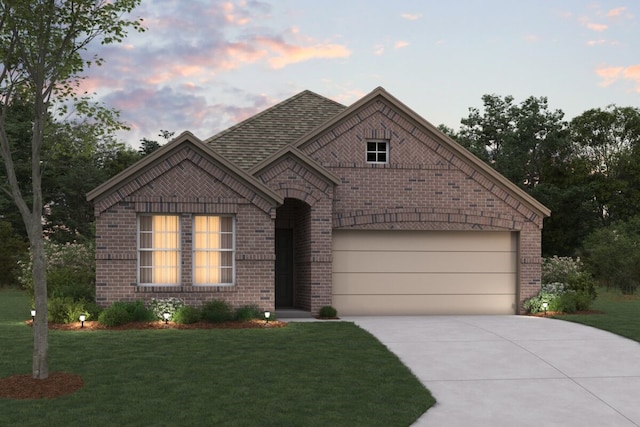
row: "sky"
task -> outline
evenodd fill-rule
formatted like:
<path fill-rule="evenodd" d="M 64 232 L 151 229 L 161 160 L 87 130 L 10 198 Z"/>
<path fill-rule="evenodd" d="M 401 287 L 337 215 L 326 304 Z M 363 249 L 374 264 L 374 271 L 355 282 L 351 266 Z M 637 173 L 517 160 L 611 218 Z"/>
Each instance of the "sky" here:
<path fill-rule="evenodd" d="M 119 134 L 119 139 L 137 148 L 142 137 L 159 140 L 160 129 L 179 134 L 187 129 L 203 140 L 305 89 L 307 89 L 348 106 L 380 85 L 435 126 L 443 124 L 457 131 L 471 108 L 481 108 L 483 94 L 512 95 L 518 104 L 531 96 L 547 96 L 550 108 L 564 111 L 567 121 L 589 109 L 611 105 L 640 107 L 640 0 L 518 0 L 262 0 L 143 0 L 129 18 L 142 18 L 146 32 L 130 32 L 122 44 L 97 46 L 93 52 L 106 59 L 103 66 L 90 68 L 81 87 L 107 106 L 118 110 L 131 131 Z"/>

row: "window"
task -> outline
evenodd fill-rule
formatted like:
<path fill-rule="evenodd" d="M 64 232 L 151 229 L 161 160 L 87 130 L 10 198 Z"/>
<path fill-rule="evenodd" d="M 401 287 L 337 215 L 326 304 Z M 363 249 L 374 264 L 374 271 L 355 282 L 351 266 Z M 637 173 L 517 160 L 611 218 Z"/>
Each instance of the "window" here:
<path fill-rule="evenodd" d="M 194 285 L 233 284 L 234 268 L 234 224 L 233 217 L 227 216 L 194 216 L 193 234 Z"/>
<path fill-rule="evenodd" d="M 388 163 L 389 153 L 389 141 L 368 141 L 366 149 L 366 159 L 367 163 L 382 164 Z"/>
<path fill-rule="evenodd" d="M 170 285 L 179 283 L 179 217 L 167 215 L 139 216 L 139 284 L 155 284 Z"/>

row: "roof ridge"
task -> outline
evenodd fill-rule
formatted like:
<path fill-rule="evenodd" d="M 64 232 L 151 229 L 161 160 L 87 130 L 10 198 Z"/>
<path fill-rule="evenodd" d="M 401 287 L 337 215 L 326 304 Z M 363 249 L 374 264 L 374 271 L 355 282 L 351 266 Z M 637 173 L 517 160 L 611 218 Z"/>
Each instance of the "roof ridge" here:
<path fill-rule="evenodd" d="M 260 118 L 276 109 L 280 108 L 298 99 L 307 94 L 320 98 L 342 107 L 346 108 L 346 106 L 316 93 L 310 90 L 306 89 L 286 99 L 275 104 L 270 107 L 255 114 L 230 127 L 215 134 L 204 140 L 207 144 L 223 136 Z"/>

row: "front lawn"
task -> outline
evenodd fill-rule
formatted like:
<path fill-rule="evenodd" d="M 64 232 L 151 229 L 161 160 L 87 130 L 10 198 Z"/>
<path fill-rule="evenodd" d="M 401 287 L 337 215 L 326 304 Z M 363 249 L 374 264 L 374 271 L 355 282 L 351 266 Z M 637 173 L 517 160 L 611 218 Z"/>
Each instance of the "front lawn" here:
<path fill-rule="evenodd" d="M 623 295 L 618 292 L 600 290 L 599 295 L 590 308 L 604 313 L 600 314 L 577 314 L 557 316 L 558 319 L 571 321 L 591 326 L 611 332 L 640 342 L 640 296 L 636 294 L 634 295 Z"/>
<path fill-rule="evenodd" d="M 435 402 L 430 394 L 400 361 L 372 336 L 352 323 L 342 322 L 293 323 L 285 328 L 230 330 L 196 330 L 50 331 L 50 372 L 70 372 L 83 376 L 85 386 L 74 394 L 54 399 L 26 400 L 0 399 L 0 424 L 39 426 L 64 425 L 73 426 L 140 425 L 168 426 L 179 425 L 263 426 L 408 426 Z M 32 329 L 23 323 L 28 317 L 28 301 L 22 292 L 0 290 L 0 378 L 31 371 L 32 349 Z"/>

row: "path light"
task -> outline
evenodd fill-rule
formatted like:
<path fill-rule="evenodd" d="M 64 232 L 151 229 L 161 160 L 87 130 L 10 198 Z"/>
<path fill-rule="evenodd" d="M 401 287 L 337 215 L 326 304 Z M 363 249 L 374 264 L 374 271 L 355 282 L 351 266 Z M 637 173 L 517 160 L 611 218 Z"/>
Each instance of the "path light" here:
<path fill-rule="evenodd" d="M 544 314 L 546 317 L 548 306 L 548 302 L 544 301 L 542 304 L 542 308 L 544 309 Z"/>
<path fill-rule="evenodd" d="M 81 321 L 81 328 L 85 327 L 84 326 L 84 321 L 86 320 L 86 316 L 83 314 L 79 316 L 79 320 Z"/>
<path fill-rule="evenodd" d="M 31 309 L 30 312 L 32 319 L 32 321 L 35 321 L 36 310 L 35 309 Z"/>
<path fill-rule="evenodd" d="M 167 323 L 168 325 L 168 321 L 170 317 L 170 313 L 166 312 L 163 313 L 163 317 L 166 325 Z"/>
<path fill-rule="evenodd" d="M 271 317 L 271 312 L 269 311 L 265 311 L 264 314 L 265 320 L 266 318 L 266 323 L 270 322 L 269 321 L 270 315 Z"/>

